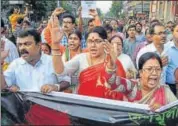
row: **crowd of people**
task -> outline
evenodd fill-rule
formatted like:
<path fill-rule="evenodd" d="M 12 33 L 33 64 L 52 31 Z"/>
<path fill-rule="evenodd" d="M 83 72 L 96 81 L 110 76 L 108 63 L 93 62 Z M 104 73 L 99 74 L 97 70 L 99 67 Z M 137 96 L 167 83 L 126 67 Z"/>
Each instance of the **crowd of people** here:
<path fill-rule="evenodd" d="M 58 92 L 59 91 L 103 98 L 147 104 L 154 110 L 178 99 L 176 98 L 177 91 L 176 87 L 178 84 L 178 59 L 176 58 L 178 54 L 178 25 L 171 21 L 166 24 L 162 24 L 159 20 L 155 19 L 147 22 L 143 19 L 143 21 L 138 21 L 133 18 L 129 18 L 126 24 L 120 24 L 118 19 L 113 19 L 101 21 L 100 17 L 95 9 L 90 9 L 89 13 L 93 18 L 88 21 L 87 29 L 83 29 L 82 8 L 79 8 L 77 17 L 75 17 L 62 8 L 56 8 L 51 15 L 49 19 L 44 20 L 37 29 L 33 28 L 30 21 L 27 17 L 28 10 L 27 8 L 24 14 L 20 14 L 18 10 L 14 9 L 12 14 L 9 18 L 9 23 L 11 24 L 12 32 L 16 40 L 13 42 L 8 39 L 8 33 L 2 18 L 1 21 L 1 65 L 2 69 L 1 80 L 1 90 L 6 88 L 13 92 L 22 91 L 29 91 L 47 93 L 54 91 Z M 79 20 L 76 24 L 76 18 Z"/>

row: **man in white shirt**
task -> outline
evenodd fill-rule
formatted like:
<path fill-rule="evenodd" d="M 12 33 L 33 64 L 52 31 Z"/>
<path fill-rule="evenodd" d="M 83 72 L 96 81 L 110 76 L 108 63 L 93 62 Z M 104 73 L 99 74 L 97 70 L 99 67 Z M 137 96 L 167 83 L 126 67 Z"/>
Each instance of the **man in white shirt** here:
<path fill-rule="evenodd" d="M 36 30 L 32 29 L 27 29 L 23 31 L 22 31 L 17 38 L 17 45 L 19 49 L 21 56 L 21 57 L 15 60 L 11 63 L 6 71 L 1 76 L 2 83 L 1 84 L 1 89 L 3 89 L 7 87 L 7 86 L 11 88 L 9 89 L 14 92 L 19 90 L 22 91 L 32 91 L 37 92 L 42 91 L 40 92 L 47 93 L 53 91 L 61 91 L 69 87 L 70 85 L 70 77 L 66 76 L 57 76 L 54 71 L 52 61 L 52 57 L 41 53 L 41 42 L 39 33 Z"/>
<path fill-rule="evenodd" d="M 4 50 L 9 51 L 8 55 L 5 59 L 5 62 L 10 63 L 14 60 L 14 59 L 19 58 L 19 54 L 17 49 L 15 45 L 15 44 L 5 37 L 5 26 L 3 21 L 1 18 L 1 43 L 5 44 L 4 45 Z"/>
<path fill-rule="evenodd" d="M 168 63 L 168 58 L 167 54 L 166 56 L 168 49 L 165 45 L 166 41 L 166 33 L 165 28 L 162 24 L 158 23 L 154 25 L 153 25 L 150 30 L 150 34 L 154 36 L 152 36 L 153 41 L 154 42 L 150 44 L 141 49 L 138 53 L 136 60 L 137 67 L 138 69 L 138 62 L 140 58 L 144 53 L 149 52 L 154 52 L 156 53 L 161 57 L 162 61 L 164 68 L 163 66 L 163 71 L 161 77 L 161 84 L 165 84 L 166 74 L 166 67 Z"/>

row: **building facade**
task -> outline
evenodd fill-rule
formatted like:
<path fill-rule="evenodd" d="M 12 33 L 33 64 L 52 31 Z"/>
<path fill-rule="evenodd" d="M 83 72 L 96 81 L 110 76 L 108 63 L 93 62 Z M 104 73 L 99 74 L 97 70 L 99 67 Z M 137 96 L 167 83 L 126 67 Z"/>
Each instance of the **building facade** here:
<path fill-rule="evenodd" d="M 145 1 L 141 0 L 143 1 L 124 1 L 123 4 L 124 8 L 123 9 L 124 12 L 128 12 L 125 14 L 129 17 L 130 16 L 135 16 L 137 18 L 144 18 L 149 17 L 150 5 L 150 1 Z"/>
<path fill-rule="evenodd" d="M 150 18 L 151 20 L 156 19 L 160 20 L 164 23 L 168 22 L 169 21 L 173 21 L 178 22 L 178 1 L 151 1 L 150 4 Z"/>

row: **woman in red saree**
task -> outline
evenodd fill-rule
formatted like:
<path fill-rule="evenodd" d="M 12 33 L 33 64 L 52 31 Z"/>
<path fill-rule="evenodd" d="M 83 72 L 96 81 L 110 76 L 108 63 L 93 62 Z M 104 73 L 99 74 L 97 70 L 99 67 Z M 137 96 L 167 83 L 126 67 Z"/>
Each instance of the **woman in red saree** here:
<path fill-rule="evenodd" d="M 58 35 L 61 34 L 60 28 L 57 22 L 59 22 L 57 18 L 54 15 L 52 23 L 51 21 L 52 27 L 51 31 L 52 39 L 52 50 L 53 62 L 54 68 L 56 73 L 60 75 L 66 74 L 68 75 L 72 75 L 77 71 L 80 73 L 78 74 L 79 82 L 77 92 L 78 94 L 91 96 L 100 97 L 104 98 L 108 96 L 105 95 L 106 88 L 104 87 L 99 87 L 98 84 L 103 83 L 114 83 L 115 79 L 116 78 L 112 77 L 113 73 L 115 73 L 116 69 L 116 61 L 117 57 L 115 48 L 113 51 L 113 46 L 107 40 L 107 34 L 103 27 L 98 26 L 93 29 L 88 35 L 87 42 L 87 47 L 88 51 L 87 53 L 83 53 L 76 56 L 69 61 L 64 64 L 63 65 L 62 59 L 59 53 L 59 49 L 58 44 L 62 37 Z M 116 99 L 118 99 L 122 100 L 123 98 L 123 94 L 121 93 L 119 94 L 118 94 Z M 122 66 L 118 60 L 117 63 L 118 64 Z M 117 67 L 120 68 L 120 66 Z M 109 57 L 108 59 L 106 58 Z"/>
<path fill-rule="evenodd" d="M 98 97 L 105 98 L 109 98 L 114 97 L 114 98 L 119 100 L 123 100 L 123 94 L 118 92 L 111 96 L 108 89 L 107 88 L 103 86 L 98 86 L 102 83 L 113 83 L 115 80 L 115 76 L 113 76 L 113 72 L 114 74 L 116 69 L 115 63 L 116 59 L 115 57 L 115 53 L 112 48 L 112 45 L 108 42 L 105 41 L 107 35 L 105 30 L 101 27 L 96 27 L 89 35 L 87 41 L 88 48 L 88 52 L 86 53 L 82 53 L 77 55 L 70 60 L 64 64 L 63 63 L 59 48 L 59 43 L 57 42 L 61 41 L 56 39 L 61 37 L 63 37 L 58 34 L 61 34 L 58 24 L 58 20 L 56 16 L 52 21 L 52 25 L 53 27 L 51 33 L 52 31 L 52 54 L 53 58 L 54 68 L 58 74 L 63 75 L 61 74 L 65 74 L 72 75 L 79 71 L 79 82 L 77 92 L 78 94 L 83 95 Z M 68 115 L 64 113 L 54 111 L 54 110 L 38 105 L 33 105 L 31 109 L 26 116 L 26 117 L 30 124 L 37 125 L 50 124 L 57 125 L 55 124 L 69 125 L 70 123 Z M 50 118 L 54 116 L 58 116 L 58 120 L 55 118 Z M 35 113 L 39 113 L 36 116 Z M 109 57 L 108 59 L 106 58 Z M 43 112 L 38 112 L 41 111 Z"/>
<path fill-rule="evenodd" d="M 82 71 L 79 76 L 79 80 L 78 93 L 79 94 L 91 96 L 105 98 L 114 99 L 123 100 L 123 94 L 121 93 L 114 93 L 114 91 L 111 95 L 110 92 L 106 87 L 108 84 L 109 83 L 113 83 L 114 80 L 115 82 L 115 75 L 109 74 L 106 71 L 106 64 L 105 62 L 87 68 Z M 117 63 L 117 67 L 121 67 L 124 73 L 124 71 L 120 62 L 118 60 Z M 104 85 L 106 86 L 101 86 Z M 110 81 L 107 81 L 108 80 Z"/>

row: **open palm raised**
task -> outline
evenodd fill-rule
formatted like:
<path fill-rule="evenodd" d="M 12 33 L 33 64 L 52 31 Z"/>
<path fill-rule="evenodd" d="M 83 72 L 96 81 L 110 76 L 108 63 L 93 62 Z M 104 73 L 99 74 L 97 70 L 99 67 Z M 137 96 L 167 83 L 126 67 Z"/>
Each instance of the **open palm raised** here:
<path fill-rule="evenodd" d="M 63 30 L 62 29 L 59 24 L 60 24 L 59 21 L 59 20 L 56 15 L 52 15 L 54 16 L 51 16 L 50 22 L 51 24 L 51 28 L 50 33 L 51 31 L 51 36 L 52 44 L 59 44 L 60 40 L 61 41 L 64 34 Z"/>

